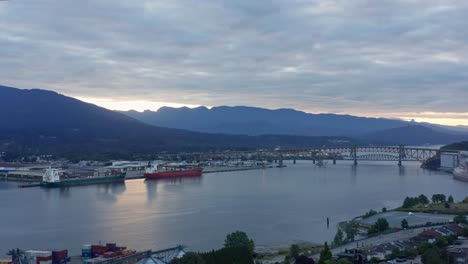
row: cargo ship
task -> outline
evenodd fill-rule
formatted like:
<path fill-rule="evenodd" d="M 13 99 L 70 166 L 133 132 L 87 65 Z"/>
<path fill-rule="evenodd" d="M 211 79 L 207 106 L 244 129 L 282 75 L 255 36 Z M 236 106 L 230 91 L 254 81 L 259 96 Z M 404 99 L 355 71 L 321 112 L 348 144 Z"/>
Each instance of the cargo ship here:
<path fill-rule="evenodd" d="M 146 170 L 144 174 L 144 179 L 165 179 L 185 177 L 198 177 L 202 176 L 203 170 L 201 167 L 192 165 L 175 165 L 161 164 L 156 166 L 151 164 Z"/>
<path fill-rule="evenodd" d="M 49 168 L 43 176 L 43 180 L 40 186 L 49 188 L 58 187 L 64 187 L 81 185 L 85 185 L 103 183 L 124 182 L 126 174 L 123 172 L 115 170 L 98 173 L 95 175 L 88 176 L 70 177 L 65 177 L 62 170 Z"/>
<path fill-rule="evenodd" d="M 466 182 L 468 182 L 468 160 L 464 160 L 462 161 L 461 161 L 459 166 L 454 169 L 453 174 L 454 179 Z"/>

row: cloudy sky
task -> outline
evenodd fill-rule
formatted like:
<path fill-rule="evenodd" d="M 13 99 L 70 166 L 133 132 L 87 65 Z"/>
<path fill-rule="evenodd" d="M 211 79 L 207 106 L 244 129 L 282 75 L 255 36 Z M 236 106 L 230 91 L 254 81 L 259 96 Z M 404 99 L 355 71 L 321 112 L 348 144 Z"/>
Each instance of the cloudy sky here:
<path fill-rule="evenodd" d="M 237 0 L 173 0 L 167 1 L 137 0 L 0 0 L 0 84 L 21 88 L 41 88 L 53 90 L 113 109 L 157 109 L 160 105 L 182 106 L 250 105 L 271 108 L 293 108 L 315 113 L 325 112 L 410 119 L 457 125 L 468 125 L 468 1 L 460 0 Z"/>

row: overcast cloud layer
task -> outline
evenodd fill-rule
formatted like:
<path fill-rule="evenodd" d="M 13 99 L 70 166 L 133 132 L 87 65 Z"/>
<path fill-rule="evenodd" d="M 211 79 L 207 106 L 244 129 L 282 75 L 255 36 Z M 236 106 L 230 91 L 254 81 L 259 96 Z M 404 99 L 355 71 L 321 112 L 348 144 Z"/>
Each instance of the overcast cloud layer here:
<path fill-rule="evenodd" d="M 0 2 L 0 84 L 23 88 L 40 87 L 83 98 L 132 101 L 153 101 L 197 105 L 251 105 L 272 108 L 288 107 L 313 112 L 346 113 L 373 116 L 436 118 L 463 124 L 468 121 L 468 1 L 432 0 L 388 0 L 368 1 L 330 0 L 316 1 L 294 0 L 169 1 L 87 0 L 12 0 Z"/>

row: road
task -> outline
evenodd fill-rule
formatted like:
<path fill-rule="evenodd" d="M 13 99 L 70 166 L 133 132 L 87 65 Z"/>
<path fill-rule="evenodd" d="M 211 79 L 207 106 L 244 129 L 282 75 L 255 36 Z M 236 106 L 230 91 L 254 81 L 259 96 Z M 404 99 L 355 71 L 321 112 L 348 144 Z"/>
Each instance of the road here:
<path fill-rule="evenodd" d="M 333 255 L 344 252 L 346 249 L 363 248 L 369 248 L 390 242 L 397 241 L 402 241 L 407 240 L 418 235 L 423 232 L 427 230 L 435 229 L 444 225 L 440 225 L 438 226 L 424 227 L 412 229 L 403 230 L 389 234 L 381 235 L 357 241 L 338 247 L 331 249 Z M 320 257 L 320 254 L 316 254 L 311 256 L 312 258 L 317 259 Z"/>

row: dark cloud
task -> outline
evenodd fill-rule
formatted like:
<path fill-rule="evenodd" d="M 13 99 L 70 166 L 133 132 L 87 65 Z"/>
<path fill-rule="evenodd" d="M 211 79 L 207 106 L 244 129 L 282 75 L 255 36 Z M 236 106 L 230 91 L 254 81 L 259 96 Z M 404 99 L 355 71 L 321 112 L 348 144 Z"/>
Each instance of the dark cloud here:
<path fill-rule="evenodd" d="M 42 87 L 81 97 L 108 97 L 138 100 L 152 100 L 203 105 L 255 105 L 273 108 L 292 107 L 310 111 L 343 112 L 367 114 L 417 112 L 468 112 L 468 34 L 465 17 L 468 12 L 468 4 L 463 1 L 411 0 L 352 1 L 342 0 L 283 0 L 193 1 L 185 0 L 163 1 L 85 0 L 79 1 L 24 0 L 0 2 L 0 77 L 4 84 L 20 87 Z"/>

